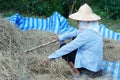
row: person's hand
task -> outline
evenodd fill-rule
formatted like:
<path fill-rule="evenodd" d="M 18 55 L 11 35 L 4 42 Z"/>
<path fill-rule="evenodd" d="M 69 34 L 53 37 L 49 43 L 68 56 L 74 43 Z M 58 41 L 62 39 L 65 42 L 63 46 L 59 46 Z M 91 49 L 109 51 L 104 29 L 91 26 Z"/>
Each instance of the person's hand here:
<path fill-rule="evenodd" d="M 47 58 L 42 61 L 46 64 L 47 64 L 51 61 L 49 60 L 51 59 Z"/>
<path fill-rule="evenodd" d="M 59 41 L 59 37 L 57 36 L 53 36 L 51 37 L 57 41 Z"/>
<path fill-rule="evenodd" d="M 59 37 L 57 35 L 56 40 L 59 41 Z"/>

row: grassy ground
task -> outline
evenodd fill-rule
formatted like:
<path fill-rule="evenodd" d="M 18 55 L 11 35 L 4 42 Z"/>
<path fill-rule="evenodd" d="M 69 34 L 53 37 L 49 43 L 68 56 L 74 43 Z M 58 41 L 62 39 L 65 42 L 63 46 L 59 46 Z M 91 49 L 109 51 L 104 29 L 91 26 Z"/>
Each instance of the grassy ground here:
<path fill-rule="evenodd" d="M 120 32 L 120 20 L 102 20 L 101 23 L 105 24 L 107 28 L 108 28 L 116 32 Z"/>
<path fill-rule="evenodd" d="M 120 32 L 120 20 L 101 20 L 100 23 L 106 25 L 106 27 L 116 32 Z M 77 22 L 69 19 L 68 20 L 71 26 L 72 25 L 73 27 L 77 27 Z"/>

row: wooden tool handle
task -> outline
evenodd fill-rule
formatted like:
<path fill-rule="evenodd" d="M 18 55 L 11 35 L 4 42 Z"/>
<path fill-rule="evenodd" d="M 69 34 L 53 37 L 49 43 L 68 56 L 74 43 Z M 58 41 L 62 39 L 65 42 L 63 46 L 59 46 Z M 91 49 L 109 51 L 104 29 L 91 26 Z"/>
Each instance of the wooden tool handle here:
<path fill-rule="evenodd" d="M 57 41 L 58 40 L 52 40 L 54 41 L 48 42 L 43 44 L 32 48 L 28 50 L 23 51 L 26 52 L 24 53 L 29 52 L 35 50 L 39 48 L 47 45 L 53 43 Z"/>

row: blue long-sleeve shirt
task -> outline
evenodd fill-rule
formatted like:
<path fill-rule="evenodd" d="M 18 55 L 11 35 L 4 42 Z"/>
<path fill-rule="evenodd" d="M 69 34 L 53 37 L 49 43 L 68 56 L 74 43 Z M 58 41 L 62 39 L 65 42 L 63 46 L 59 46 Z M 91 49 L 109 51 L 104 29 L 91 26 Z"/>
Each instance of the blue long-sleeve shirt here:
<path fill-rule="evenodd" d="M 97 33 L 91 30 L 83 30 L 81 33 L 78 29 L 78 31 L 76 31 L 68 33 L 63 34 L 59 36 L 60 41 L 64 41 L 65 40 L 76 36 L 76 38 L 72 41 L 64 46 L 57 50 L 52 54 L 47 57 L 50 58 L 58 58 L 66 54 L 67 54 L 76 49 L 78 49 L 77 52 L 75 59 L 75 62 L 74 67 L 77 68 L 81 68 L 83 67 L 87 69 L 95 72 L 99 70 L 100 69 L 102 69 L 103 57 L 103 40 L 101 36 Z"/>

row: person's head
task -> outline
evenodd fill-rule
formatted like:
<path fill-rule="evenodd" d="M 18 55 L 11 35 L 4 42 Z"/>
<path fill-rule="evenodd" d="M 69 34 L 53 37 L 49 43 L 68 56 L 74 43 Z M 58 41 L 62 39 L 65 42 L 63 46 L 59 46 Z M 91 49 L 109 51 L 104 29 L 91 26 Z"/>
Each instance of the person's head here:
<path fill-rule="evenodd" d="M 85 3 L 86 4 L 84 4 L 80 7 L 78 11 L 68 16 L 70 17 L 68 18 L 78 21 L 78 25 L 79 23 L 78 27 L 81 29 L 91 29 L 97 32 L 99 32 L 98 28 L 99 30 L 98 26 L 99 28 L 99 20 L 102 18 L 94 13 L 93 12 L 89 5 Z"/>

